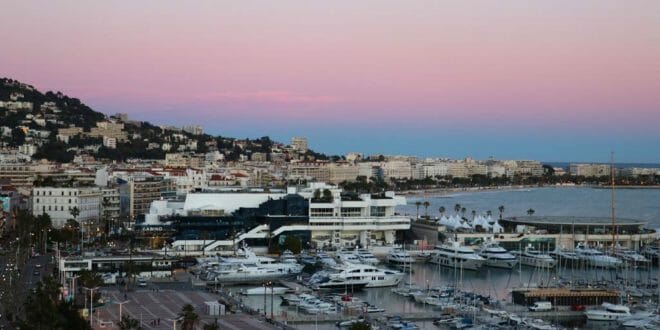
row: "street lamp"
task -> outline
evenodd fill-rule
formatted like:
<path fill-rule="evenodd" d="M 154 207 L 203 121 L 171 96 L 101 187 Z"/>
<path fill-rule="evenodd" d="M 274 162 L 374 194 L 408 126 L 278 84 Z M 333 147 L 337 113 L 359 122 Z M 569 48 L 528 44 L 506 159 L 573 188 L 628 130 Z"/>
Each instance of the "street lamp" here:
<path fill-rule="evenodd" d="M 131 301 L 129 300 L 125 300 L 127 301 L 120 302 L 116 302 L 114 303 L 119 305 L 119 320 L 121 323 L 122 317 L 122 311 L 123 305 Z"/>
<path fill-rule="evenodd" d="M 91 288 L 83 287 L 83 289 L 90 291 L 90 313 L 89 311 L 90 317 L 90 325 L 93 329 L 93 294 L 95 290 L 99 289 L 98 285 L 97 287 Z"/>

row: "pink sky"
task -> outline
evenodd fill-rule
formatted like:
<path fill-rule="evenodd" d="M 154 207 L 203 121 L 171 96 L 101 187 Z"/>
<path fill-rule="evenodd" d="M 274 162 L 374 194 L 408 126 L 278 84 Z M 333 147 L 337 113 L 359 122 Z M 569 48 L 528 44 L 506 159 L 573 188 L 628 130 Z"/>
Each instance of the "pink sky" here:
<path fill-rule="evenodd" d="M 591 123 L 614 127 L 625 125 L 653 133 L 660 114 L 660 1 L 367 1 L 117 1 L 97 2 L 75 1 L 4 1 L 0 32 L 0 74 L 28 82 L 42 89 L 56 89 L 80 98 L 102 112 L 124 111 L 157 123 L 159 114 L 194 108 L 187 118 L 201 123 L 216 116 L 247 127 L 252 117 L 287 118 L 292 122 L 341 121 L 350 116 L 351 120 L 365 123 L 377 116 L 381 121 L 396 123 L 403 119 L 418 118 L 432 126 L 435 122 L 486 123 L 496 120 L 517 123 L 533 122 L 542 117 L 548 125 L 559 124 L 569 127 Z"/>

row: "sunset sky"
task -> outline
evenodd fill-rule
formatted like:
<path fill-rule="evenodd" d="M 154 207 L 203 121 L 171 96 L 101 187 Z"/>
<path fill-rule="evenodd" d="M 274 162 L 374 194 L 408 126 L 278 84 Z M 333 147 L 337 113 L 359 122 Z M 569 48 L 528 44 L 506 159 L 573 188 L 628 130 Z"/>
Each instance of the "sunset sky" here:
<path fill-rule="evenodd" d="M 660 162 L 660 1 L 411 1 L 77 1 L 4 1 L 0 24 L 0 75 L 24 81 L 44 90 L 57 90 L 81 99 L 96 110 L 106 113 L 127 112 L 131 118 L 162 124 L 200 124 L 208 133 L 242 138 L 268 135 L 282 142 L 293 136 L 307 136 L 312 149 L 331 154 L 357 152 L 454 157 L 536 159 L 547 161 L 607 161 L 612 150 L 620 162 Z"/>

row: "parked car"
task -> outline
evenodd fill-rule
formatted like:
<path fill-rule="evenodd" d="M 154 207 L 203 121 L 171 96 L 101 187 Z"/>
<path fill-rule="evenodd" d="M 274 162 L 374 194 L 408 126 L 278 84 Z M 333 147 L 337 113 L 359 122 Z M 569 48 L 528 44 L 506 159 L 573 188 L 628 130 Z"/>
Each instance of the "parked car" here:
<path fill-rule="evenodd" d="M 529 306 L 529 310 L 532 311 L 538 312 L 541 311 L 548 311 L 552 310 L 552 306 L 551 302 L 547 301 L 537 301 L 539 302 L 535 302 L 532 306 Z"/>

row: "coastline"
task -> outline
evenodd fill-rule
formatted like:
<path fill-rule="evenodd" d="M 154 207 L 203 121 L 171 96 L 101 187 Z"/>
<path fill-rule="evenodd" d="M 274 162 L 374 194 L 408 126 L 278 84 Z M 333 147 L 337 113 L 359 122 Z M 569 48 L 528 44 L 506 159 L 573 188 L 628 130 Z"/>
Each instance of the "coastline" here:
<path fill-rule="evenodd" d="M 528 185 L 510 185 L 506 186 L 497 186 L 475 187 L 449 188 L 436 188 L 430 189 L 410 190 L 400 191 L 396 194 L 415 197 L 416 196 L 427 196 L 431 195 L 436 196 L 443 196 L 455 193 L 468 192 L 495 191 L 503 191 L 523 189 L 539 188 L 548 187 L 577 187 L 575 186 L 550 186 Z"/>

